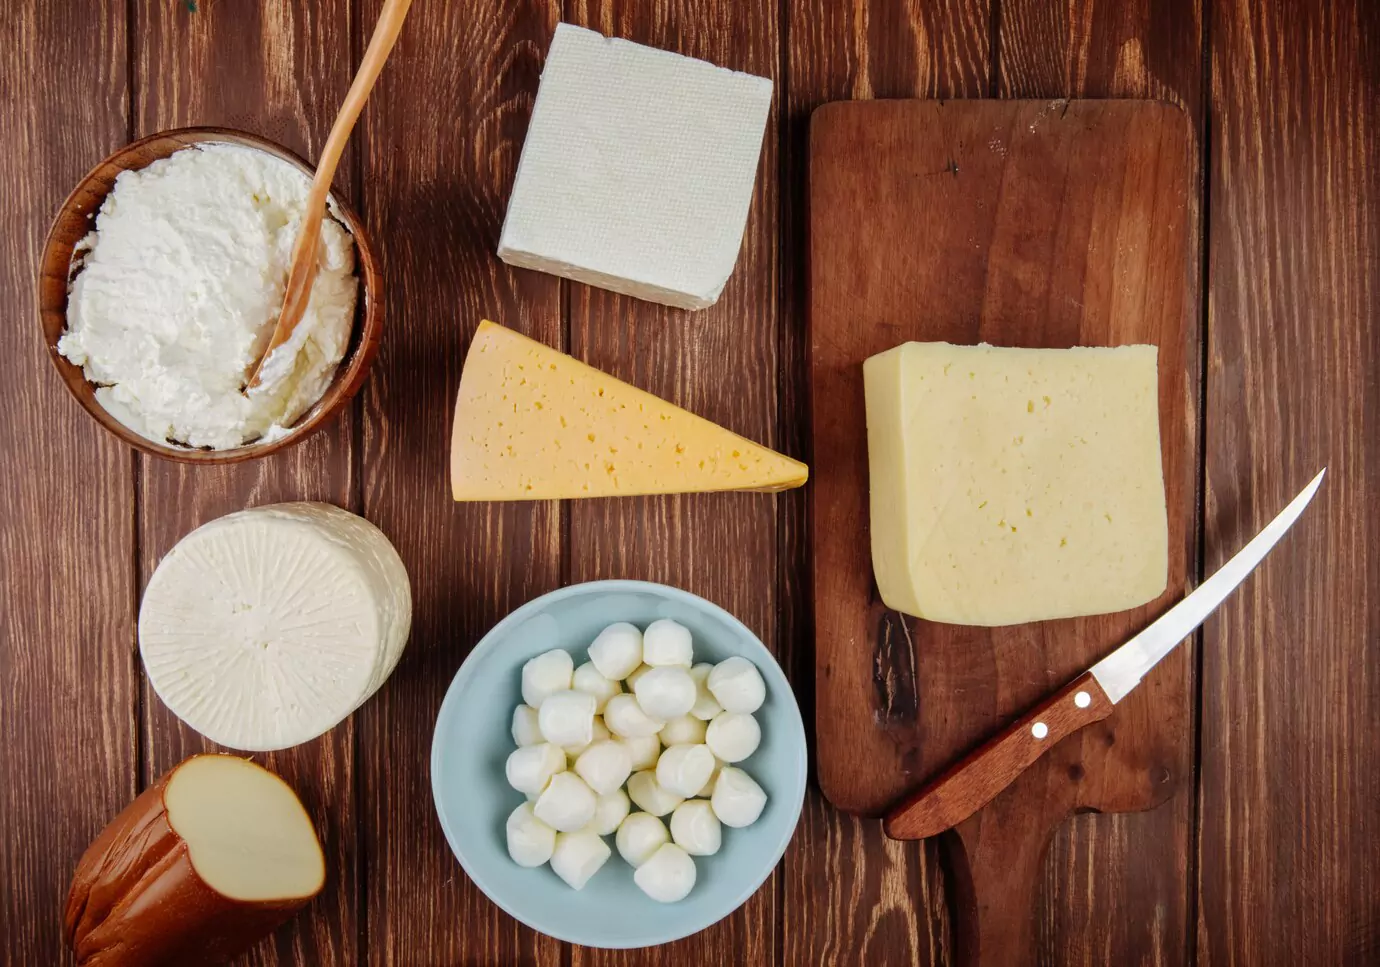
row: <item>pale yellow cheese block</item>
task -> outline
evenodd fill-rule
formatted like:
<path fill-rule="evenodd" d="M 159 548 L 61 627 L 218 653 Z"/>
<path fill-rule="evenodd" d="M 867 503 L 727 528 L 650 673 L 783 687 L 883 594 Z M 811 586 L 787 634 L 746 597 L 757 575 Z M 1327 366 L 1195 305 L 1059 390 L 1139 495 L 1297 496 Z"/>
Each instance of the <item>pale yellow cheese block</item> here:
<path fill-rule="evenodd" d="M 739 490 L 776 491 L 800 486 L 807 480 L 807 467 L 502 326 L 485 320 L 478 329 L 462 372 L 452 436 L 451 474 L 455 500 L 506 500 L 596 497 Z"/>
<path fill-rule="evenodd" d="M 1155 598 L 1167 587 L 1167 519 L 1159 437 L 1156 346 L 1046 350 L 909 342 L 864 362 L 870 476 L 871 538 L 874 572 L 882 599 L 891 608 L 937 622 L 991 626 L 1125 610 Z"/>

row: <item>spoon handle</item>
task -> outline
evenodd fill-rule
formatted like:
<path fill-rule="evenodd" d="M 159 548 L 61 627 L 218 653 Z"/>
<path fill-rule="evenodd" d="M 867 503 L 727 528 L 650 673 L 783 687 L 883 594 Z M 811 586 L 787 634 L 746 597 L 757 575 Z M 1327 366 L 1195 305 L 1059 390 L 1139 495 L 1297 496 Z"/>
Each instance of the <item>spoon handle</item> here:
<path fill-rule="evenodd" d="M 306 309 L 317 270 L 317 252 L 327 200 L 335 172 L 349 137 L 400 32 L 412 0 L 386 0 L 358 70 L 337 115 L 320 156 L 293 251 L 289 275 L 278 320 L 267 347 L 253 367 L 247 386 L 252 388 L 258 385 L 265 360 L 289 338 Z"/>

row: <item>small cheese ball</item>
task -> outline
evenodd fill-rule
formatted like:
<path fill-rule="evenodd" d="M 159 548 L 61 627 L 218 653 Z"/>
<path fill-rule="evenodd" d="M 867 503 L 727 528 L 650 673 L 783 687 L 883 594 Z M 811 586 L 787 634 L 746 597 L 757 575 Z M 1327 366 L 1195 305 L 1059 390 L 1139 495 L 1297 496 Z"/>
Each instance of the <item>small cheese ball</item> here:
<path fill-rule="evenodd" d="M 651 665 L 641 664 L 633 672 L 629 674 L 624 683 L 629 692 L 635 691 L 637 681 L 651 669 Z"/>
<path fill-rule="evenodd" d="M 590 745 L 576 760 L 574 770 L 598 795 L 606 795 L 621 788 L 632 773 L 631 759 L 627 748 L 617 741 L 606 740 Z"/>
<path fill-rule="evenodd" d="M 706 723 L 691 715 L 685 715 L 668 719 L 659 734 L 660 741 L 666 746 L 689 744 L 701 744 L 705 741 L 706 729 Z"/>
<path fill-rule="evenodd" d="M 641 866 L 663 845 L 670 842 L 670 835 L 664 823 L 659 818 L 644 812 L 636 812 L 627 816 L 619 827 L 615 839 L 615 843 L 619 853 L 626 862 L 635 868 Z"/>
<path fill-rule="evenodd" d="M 735 828 L 742 828 L 750 825 L 758 819 L 767 801 L 767 796 L 760 786 L 746 773 L 736 767 L 724 765 L 712 791 L 711 804 L 714 812 L 722 824 Z"/>
<path fill-rule="evenodd" d="M 764 702 L 766 693 L 764 681 L 756 666 L 744 658 L 735 655 L 716 665 L 707 677 L 707 687 L 717 702 L 727 711 L 745 714 L 755 713 Z"/>
<path fill-rule="evenodd" d="M 706 731 L 706 743 L 715 756 L 723 762 L 732 763 L 741 761 L 752 755 L 760 745 L 761 737 L 760 726 L 752 715 L 726 711 L 717 716 L 709 724 Z"/>
<path fill-rule="evenodd" d="M 657 781 L 663 790 L 684 798 L 695 796 L 708 780 L 715 767 L 715 756 L 705 744 L 671 746 L 666 749 L 659 758 L 655 771 Z"/>
<path fill-rule="evenodd" d="M 685 850 L 673 843 L 663 845 L 634 872 L 634 881 L 649 897 L 663 903 L 671 903 L 684 899 L 695 885 L 696 869 L 693 859 Z"/>
<path fill-rule="evenodd" d="M 633 774 L 627 784 L 627 791 L 632 801 L 642 810 L 656 817 L 667 815 L 683 801 L 684 797 L 676 794 L 662 787 L 658 781 L 655 771 L 645 770 Z"/>
<path fill-rule="evenodd" d="M 707 856 L 717 853 L 722 844 L 722 827 L 709 802 L 701 800 L 691 800 L 683 803 L 673 812 L 670 827 L 673 841 L 692 856 Z"/>
<path fill-rule="evenodd" d="M 635 682 L 635 695 L 639 705 L 648 716 L 663 722 L 689 713 L 695 702 L 696 687 L 687 669 L 677 666 L 653 667 Z"/>
<path fill-rule="evenodd" d="M 566 689 L 553 692 L 546 697 L 538 711 L 539 728 L 546 741 L 562 747 L 583 745 L 592 741 L 595 712 L 597 702 L 594 696 L 584 692 Z"/>
<path fill-rule="evenodd" d="M 585 662 L 574 670 L 572 681 L 574 689 L 594 696 L 596 700 L 596 714 L 602 714 L 608 699 L 622 690 L 618 681 L 611 680 L 602 675 L 592 662 Z"/>
<path fill-rule="evenodd" d="M 515 707 L 512 718 L 511 733 L 516 745 L 520 747 L 538 744 L 544 741 L 540 731 L 537 710 L 525 704 L 521 704 Z"/>
<path fill-rule="evenodd" d="M 535 816 L 559 832 L 573 832 L 586 826 L 594 817 L 597 804 L 597 796 L 584 780 L 574 773 L 566 771 L 554 775 L 533 806 Z"/>
<path fill-rule="evenodd" d="M 646 713 L 633 695 L 621 694 L 611 698 L 606 705 L 604 716 L 604 722 L 611 732 L 621 737 L 630 738 L 654 737 L 664 725 L 663 721 L 651 717 Z"/>
<path fill-rule="evenodd" d="M 531 707 L 539 709 L 546 697 L 557 691 L 570 689 L 573 678 L 573 660 L 567 651 L 554 649 L 525 662 L 521 675 L 521 691 L 524 703 Z"/>
<path fill-rule="evenodd" d="M 598 835 L 607 835 L 615 833 L 629 813 L 630 801 L 625 791 L 620 788 L 608 794 L 598 796 L 594 817 L 585 829 Z"/>
<path fill-rule="evenodd" d="M 693 657 L 693 650 L 691 632 L 685 626 L 671 619 L 660 619 L 649 624 L 643 635 L 643 662 L 651 666 L 682 666 L 687 669 L 691 668 Z"/>
<path fill-rule="evenodd" d="M 596 715 L 593 721 L 591 738 L 589 742 L 562 747 L 570 760 L 574 760 L 594 743 L 610 739 L 611 734 L 603 722 L 602 717 Z"/>
<path fill-rule="evenodd" d="M 611 849 L 597 834 L 584 830 L 569 832 L 561 832 L 556 836 L 553 852 L 550 860 L 553 871 L 575 890 L 581 890 L 592 876 L 605 864 L 611 855 Z"/>
<path fill-rule="evenodd" d="M 633 625 L 624 621 L 610 625 L 602 630 L 590 646 L 588 652 L 590 661 L 603 677 L 611 681 L 622 681 L 643 662 L 643 634 Z"/>
<path fill-rule="evenodd" d="M 657 735 L 637 737 L 621 737 L 617 740 L 629 751 L 631 766 L 634 771 L 639 771 L 655 768 L 663 747 Z"/>
<path fill-rule="evenodd" d="M 695 718 L 706 722 L 713 719 L 723 709 L 708 688 L 707 683 L 708 677 L 715 666 L 709 663 L 701 663 L 693 666 L 690 671 L 691 678 L 695 681 L 697 688 L 697 694 L 695 703 L 692 707 L 689 714 Z"/>
<path fill-rule="evenodd" d="M 557 832 L 535 816 L 531 802 L 524 802 L 512 811 L 506 822 L 507 849 L 514 862 L 523 867 L 530 868 L 539 867 L 551 859 Z"/>
<path fill-rule="evenodd" d="M 514 789 L 530 796 L 539 796 L 546 788 L 550 779 L 555 775 L 565 771 L 567 767 L 565 753 L 560 748 L 549 743 L 520 747 L 508 756 L 505 767 L 506 779 Z"/>

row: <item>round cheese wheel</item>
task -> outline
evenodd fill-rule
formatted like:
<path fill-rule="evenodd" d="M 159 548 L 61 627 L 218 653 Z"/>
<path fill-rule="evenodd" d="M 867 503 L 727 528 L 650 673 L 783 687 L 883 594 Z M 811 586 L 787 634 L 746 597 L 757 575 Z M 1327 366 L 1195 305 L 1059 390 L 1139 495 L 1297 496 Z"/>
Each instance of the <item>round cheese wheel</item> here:
<path fill-rule="evenodd" d="M 351 713 L 384 682 L 399 660 L 410 629 L 411 595 L 407 574 L 399 555 L 382 532 L 363 518 L 324 503 L 291 503 L 260 507 L 219 518 L 191 532 L 162 560 L 146 587 L 139 617 L 139 647 L 151 685 L 166 705 L 187 725 L 221 745 L 248 751 L 267 751 L 295 746 L 323 734 Z"/>

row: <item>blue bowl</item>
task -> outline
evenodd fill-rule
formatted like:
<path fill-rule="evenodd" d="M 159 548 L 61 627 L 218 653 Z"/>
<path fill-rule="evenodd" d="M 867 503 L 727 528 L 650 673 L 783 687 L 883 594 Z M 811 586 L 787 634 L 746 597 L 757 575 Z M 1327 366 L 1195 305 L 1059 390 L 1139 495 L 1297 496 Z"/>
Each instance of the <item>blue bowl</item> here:
<path fill-rule="evenodd" d="M 538 597 L 507 616 L 480 641 L 455 676 L 441 708 L 434 733 L 431 768 L 434 800 L 446 838 L 467 874 L 492 901 L 519 921 L 551 937 L 596 948 L 635 948 L 665 943 L 701 931 L 738 908 L 759 888 L 782 857 L 801 815 L 807 772 L 806 738 L 799 709 L 785 676 L 768 650 L 744 625 L 721 608 L 697 596 L 668 586 L 634 581 L 603 581 L 572 586 Z M 721 851 L 712 857 L 696 857 L 697 881 L 690 895 L 679 903 L 661 904 L 643 894 L 608 836 L 612 856 L 580 892 L 570 889 L 548 866 L 529 870 L 515 865 L 506 851 L 505 819 L 525 798 L 507 785 L 503 766 L 514 745 L 510 732 L 512 709 L 521 702 L 520 673 L 525 661 L 554 647 L 571 651 L 577 665 L 586 660 L 587 647 L 603 627 L 620 620 L 642 627 L 659 618 L 673 618 L 693 633 L 696 662 L 718 662 L 736 654 L 753 661 L 765 679 L 768 698 L 757 714 L 763 732 L 760 748 L 739 765 L 762 786 L 769 800 L 758 822 L 742 830 L 725 827 Z"/>

